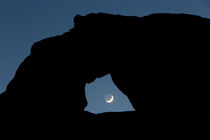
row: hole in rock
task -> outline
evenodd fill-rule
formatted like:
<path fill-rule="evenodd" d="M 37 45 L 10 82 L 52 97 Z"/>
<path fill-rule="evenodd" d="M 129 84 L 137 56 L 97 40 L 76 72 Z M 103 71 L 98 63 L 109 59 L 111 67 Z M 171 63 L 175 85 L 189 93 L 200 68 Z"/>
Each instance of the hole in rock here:
<path fill-rule="evenodd" d="M 110 74 L 107 75 L 101 78 L 97 78 L 94 82 L 87 84 L 86 83 L 85 91 L 88 104 L 85 108 L 85 111 L 88 111 L 95 114 L 106 112 L 116 112 L 131 111 L 135 111 L 126 95 L 123 94 L 117 87 L 113 82 L 111 77 Z"/>

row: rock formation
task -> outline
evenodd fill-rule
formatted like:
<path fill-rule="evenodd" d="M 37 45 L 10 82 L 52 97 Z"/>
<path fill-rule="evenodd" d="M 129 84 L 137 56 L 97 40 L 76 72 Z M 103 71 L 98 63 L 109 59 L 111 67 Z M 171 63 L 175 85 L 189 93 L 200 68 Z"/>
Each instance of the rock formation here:
<path fill-rule="evenodd" d="M 13 79 L 9 84 L 5 92 L 1 96 L 1 104 L 9 110 L 26 114 L 30 117 L 35 116 L 39 118 L 57 116 L 61 120 L 68 122 L 70 118 L 80 122 L 89 120 L 103 123 L 102 122 L 106 120 L 121 120 L 118 122 L 136 122 L 135 124 L 166 124 L 174 125 L 177 123 L 183 126 L 202 115 L 196 114 L 200 105 L 200 96 L 203 96 L 206 84 L 205 81 L 207 77 L 206 72 L 206 60 L 204 53 L 208 46 L 208 35 L 210 32 L 210 20 L 198 16 L 182 14 L 154 14 L 143 17 L 124 16 L 99 13 L 85 16 L 76 15 L 74 19 L 74 26 L 70 31 L 58 36 L 45 39 L 35 43 L 31 49 L 31 53 L 23 62 L 19 67 Z M 128 97 L 137 112 L 107 113 L 97 115 L 82 111 L 87 104 L 84 92 L 85 84 L 94 81 L 95 78 L 103 76 L 110 73 L 114 82 L 123 93 Z"/>

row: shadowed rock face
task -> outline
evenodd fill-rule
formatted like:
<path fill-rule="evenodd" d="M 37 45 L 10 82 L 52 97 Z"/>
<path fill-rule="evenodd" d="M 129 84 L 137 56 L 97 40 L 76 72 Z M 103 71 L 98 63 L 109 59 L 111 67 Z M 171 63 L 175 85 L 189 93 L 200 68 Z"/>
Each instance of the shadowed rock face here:
<path fill-rule="evenodd" d="M 75 118 L 79 121 L 89 119 L 101 122 L 101 120 L 118 120 L 129 123 L 132 120 L 136 125 L 143 122 L 147 123 L 168 122 L 177 122 L 182 123 L 188 120 L 192 120 L 195 115 L 191 113 L 196 110 L 199 99 L 195 100 L 205 84 L 205 61 L 204 54 L 209 39 L 206 35 L 210 30 L 210 20 L 196 16 L 181 14 L 155 14 L 143 17 L 131 17 L 98 13 L 100 14 L 90 14 L 86 16 L 81 16 L 77 15 L 74 20 L 74 28 L 62 35 L 49 38 L 37 42 L 32 46 L 31 53 L 23 62 L 18 69 L 15 76 L 8 86 L 6 91 L 0 97 L 8 96 L 6 100 L 7 109 L 11 110 L 20 111 L 24 114 L 28 113 L 45 116 L 59 114 L 60 118 L 66 121 L 70 118 Z M 83 111 L 87 103 L 85 96 L 85 84 L 94 81 L 95 78 L 103 76 L 110 73 L 114 82 L 123 93 L 128 96 L 136 112 L 112 113 L 107 113 L 98 115 L 94 115 Z"/>

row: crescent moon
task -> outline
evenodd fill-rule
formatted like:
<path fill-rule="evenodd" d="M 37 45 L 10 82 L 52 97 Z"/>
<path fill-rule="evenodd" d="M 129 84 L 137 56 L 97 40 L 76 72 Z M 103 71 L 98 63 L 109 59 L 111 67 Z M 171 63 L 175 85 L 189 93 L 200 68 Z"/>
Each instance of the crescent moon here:
<path fill-rule="evenodd" d="M 110 100 L 106 100 L 107 103 L 109 103 L 113 102 L 114 98 L 112 95 Z"/>

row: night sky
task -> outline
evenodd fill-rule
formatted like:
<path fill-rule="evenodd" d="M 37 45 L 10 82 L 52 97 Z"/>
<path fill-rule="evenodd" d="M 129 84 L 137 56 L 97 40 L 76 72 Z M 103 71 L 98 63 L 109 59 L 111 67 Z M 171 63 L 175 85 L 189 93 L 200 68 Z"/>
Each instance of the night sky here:
<path fill-rule="evenodd" d="M 0 94 L 5 90 L 7 85 L 14 75 L 18 67 L 25 57 L 29 55 L 31 46 L 35 42 L 45 38 L 61 34 L 73 27 L 73 17 L 77 14 L 85 15 L 94 12 L 103 12 L 112 14 L 116 14 L 138 16 L 143 16 L 154 13 L 185 13 L 198 15 L 210 18 L 210 4 L 209 0 L 0 0 Z M 113 111 L 133 110 L 133 109 L 127 98 L 122 94 L 112 82 L 110 75 L 109 75 L 97 80 L 93 83 L 86 85 L 86 92 L 89 104 L 85 109 L 95 113 Z M 105 94 L 113 94 L 115 98 L 114 102 L 108 105 L 104 100 Z"/>

